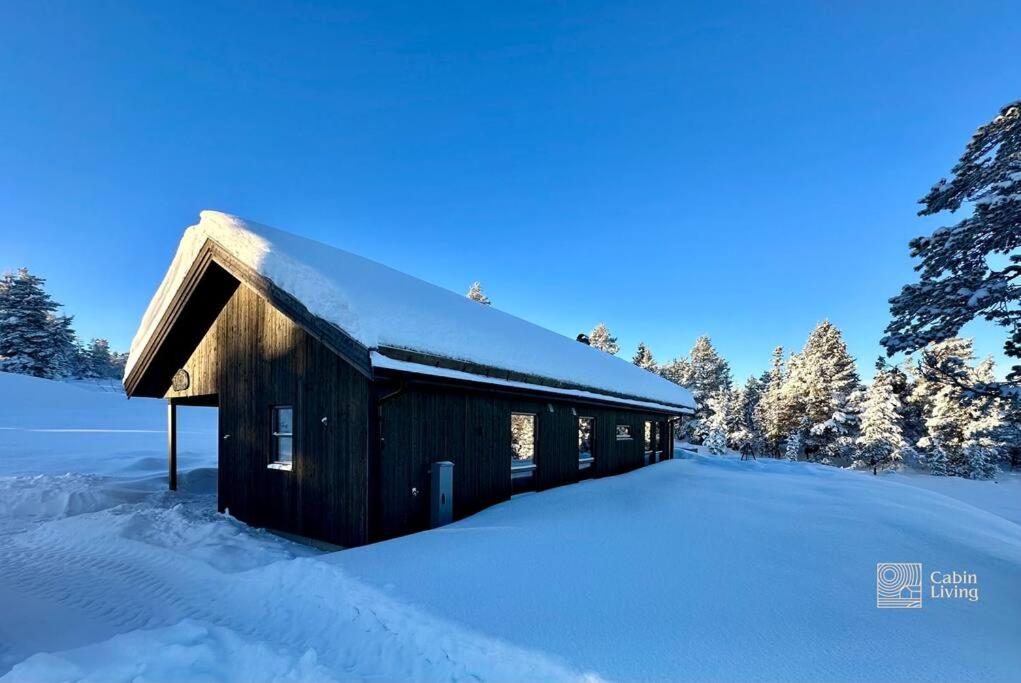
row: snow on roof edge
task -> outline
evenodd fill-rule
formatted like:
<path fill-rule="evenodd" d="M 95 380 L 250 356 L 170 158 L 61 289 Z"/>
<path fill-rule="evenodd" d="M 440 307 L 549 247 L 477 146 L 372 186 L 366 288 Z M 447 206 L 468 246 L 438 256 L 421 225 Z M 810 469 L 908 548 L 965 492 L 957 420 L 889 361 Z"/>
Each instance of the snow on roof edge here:
<path fill-rule="evenodd" d="M 131 346 L 123 377 L 128 378 L 206 241 L 210 239 L 243 264 L 275 284 L 306 306 L 310 313 L 335 326 L 371 350 L 385 346 L 408 349 L 456 360 L 539 376 L 652 401 L 695 407 L 691 392 L 651 372 L 535 324 L 365 258 L 322 243 L 224 213 L 202 210 L 199 222 L 185 230 L 173 260 L 147 309 Z"/>
<path fill-rule="evenodd" d="M 593 399 L 601 401 L 654 409 L 675 414 L 694 409 L 689 407 L 682 407 L 654 402 L 618 397 L 606 394 L 576 389 L 569 389 L 487 376 L 457 370 L 393 359 L 374 350 L 370 352 L 371 365 L 375 368 L 395 370 L 436 377 L 481 383 L 512 388 L 526 389 L 572 397 Z"/>

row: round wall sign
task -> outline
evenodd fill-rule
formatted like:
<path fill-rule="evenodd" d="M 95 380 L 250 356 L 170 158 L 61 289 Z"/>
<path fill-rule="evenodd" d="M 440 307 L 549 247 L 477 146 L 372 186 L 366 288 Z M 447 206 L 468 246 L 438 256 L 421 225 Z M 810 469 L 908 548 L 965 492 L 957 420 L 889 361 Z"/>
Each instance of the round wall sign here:
<path fill-rule="evenodd" d="M 176 391 L 183 391 L 188 389 L 190 385 L 190 377 L 188 372 L 183 369 L 179 369 L 174 375 L 172 379 L 172 388 Z"/>

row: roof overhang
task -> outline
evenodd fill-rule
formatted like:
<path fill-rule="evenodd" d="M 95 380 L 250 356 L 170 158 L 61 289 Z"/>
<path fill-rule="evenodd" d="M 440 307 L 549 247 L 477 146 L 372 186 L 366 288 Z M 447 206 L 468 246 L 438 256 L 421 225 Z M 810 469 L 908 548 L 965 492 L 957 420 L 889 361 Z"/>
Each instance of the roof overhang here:
<path fill-rule="evenodd" d="M 377 377 L 390 375 L 423 379 L 431 383 L 473 387 L 496 392 L 533 395 L 537 397 L 561 400 L 570 400 L 581 403 L 596 404 L 675 415 L 689 415 L 694 412 L 691 408 L 635 398 L 631 398 L 578 388 L 533 383 L 506 378 L 474 373 L 440 366 L 399 360 L 374 350 L 370 354 L 371 362 Z"/>
<path fill-rule="evenodd" d="M 368 378 L 372 376 L 368 349 L 335 326 L 311 314 L 303 304 L 270 280 L 238 260 L 212 239 L 206 239 L 162 316 L 123 381 L 127 396 L 163 397 L 170 386 L 173 375 L 189 358 L 238 286 L 245 285 L 257 292 L 289 318 Z"/>

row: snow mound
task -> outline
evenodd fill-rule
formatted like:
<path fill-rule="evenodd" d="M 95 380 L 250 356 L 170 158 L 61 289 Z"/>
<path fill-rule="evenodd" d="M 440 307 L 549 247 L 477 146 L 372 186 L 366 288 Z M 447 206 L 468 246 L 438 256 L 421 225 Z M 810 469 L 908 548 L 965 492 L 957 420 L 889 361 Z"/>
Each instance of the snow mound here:
<path fill-rule="evenodd" d="M 302 302 L 313 315 L 334 324 L 371 350 L 386 346 L 418 351 L 440 356 L 539 376 L 657 401 L 695 407 L 690 392 L 651 372 L 516 317 L 359 256 L 270 227 L 215 211 L 202 211 L 199 223 L 186 230 L 172 264 L 145 314 L 132 344 L 125 374 L 129 374 L 206 240 L 214 241 L 239 260 Z"/>
<path fill-rule="evenodd" d="M 116 636 L 102 643 L 58 654 L 37 654 L 14 667 L 5 679 L 43 683 L 64 683 L 82 681 L 102 681 L 112 683 L 203 681 L 208 683 L 238 681 L 265 681 L 271 683 L 291 681 L 326 682 L 338 680 L 319 664 L 314 649 L 296 656 L 284 648 L 250 640 L 229 629 L 191 620 L 184 620 L 170 627 L 135 631 Z M 150 652 L 157 649 L 166 651 L 162 658 L 124 657 L 124 653 Z"/>

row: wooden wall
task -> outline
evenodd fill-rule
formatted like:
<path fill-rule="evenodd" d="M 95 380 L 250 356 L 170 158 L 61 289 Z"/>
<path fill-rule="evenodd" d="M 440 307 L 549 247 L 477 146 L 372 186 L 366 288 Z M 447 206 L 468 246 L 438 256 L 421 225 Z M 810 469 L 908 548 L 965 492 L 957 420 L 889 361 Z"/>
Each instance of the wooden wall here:
<path fill-rule="evenodd" d="M 367 542 L 369 534 L 368 462 L 370 390 L 369 381 L 253 291 L 244 285 L 238 287 L 185 365 L 192 383 L 186 391 L 167 391 L 168 399 L 217 394 L 220 414 L 219 483 L 219 507 L 246 522 L 349 546 Z M 293 405 L 295 418 L 293 468 L 290 472 L 266 468 L 272 458 L 271 409 L 273 405 Z"/>
<path fill-rule="evenodd" d="M 594 417 L 592 477 L 606 476 L 631 470 L 644 465 L 644 421 L 666 421 L 663 415 L 578 405 L 565 401 L 526 400 L 478 392 L 417 385 L 401 391 L 382 403 L 380 428 L 383 446 L 379 453 L 380 537 L 388 537 L 427 528 L 429 512 L 429 467 L 432 462 L 446 460 L 454 462 L 454 518 L 462 518 L 510 497 L 511 412 L 535 413 L 537 430 L 534 483 L 539 490 L 579 481 L 577 417 Z M 633 441 L 616 441 L 616 424 L 632 424 Z"/>

